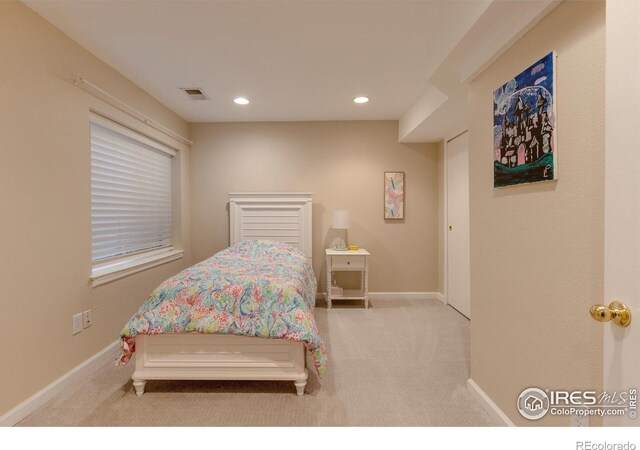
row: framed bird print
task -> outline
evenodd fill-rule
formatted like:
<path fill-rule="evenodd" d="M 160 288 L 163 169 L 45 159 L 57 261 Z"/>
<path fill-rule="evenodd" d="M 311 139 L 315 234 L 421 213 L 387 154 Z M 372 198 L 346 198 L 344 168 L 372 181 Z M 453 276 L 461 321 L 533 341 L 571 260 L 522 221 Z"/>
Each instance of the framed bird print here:
<path fill-rule="evenodd" d="M 405 187 L 405 172 L 384 172 L 384 220 L 400 220 L 404 219 Z"/>

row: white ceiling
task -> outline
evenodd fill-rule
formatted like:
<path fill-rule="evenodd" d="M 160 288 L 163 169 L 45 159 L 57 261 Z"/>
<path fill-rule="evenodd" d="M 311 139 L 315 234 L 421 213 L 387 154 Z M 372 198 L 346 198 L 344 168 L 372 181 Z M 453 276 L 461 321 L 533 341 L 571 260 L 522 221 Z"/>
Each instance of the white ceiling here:
<path fill-rule="evenodd" d="M 189 122 L 246 121 L 399 119 L 431 87 L 428 80 L 490 4 L 491 0 L 449 1 L 259 1 L 166 1 L 162 2 L 58 1 L 27 0 L 26 4 L 73 39 L 136 83 Z M 202 87 L 211 100 L 193 101 L 180 91 L 181 87 Z M 372 98 L 368 104 L 356 105 L 351 100 L 360 94 Z M 252 103 L 243 107 L 233 104 L 236 96 L 246 96 Z"/>

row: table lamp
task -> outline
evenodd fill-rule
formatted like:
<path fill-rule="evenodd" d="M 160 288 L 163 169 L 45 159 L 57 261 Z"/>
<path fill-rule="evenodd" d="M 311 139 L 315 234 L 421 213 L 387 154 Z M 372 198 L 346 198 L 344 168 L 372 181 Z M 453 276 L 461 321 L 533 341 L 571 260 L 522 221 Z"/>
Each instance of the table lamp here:
<path fill-rule="evenodd" d="M 334 210 L 333 215 L 332 228 L 339 230 L 347 230 L 350 224 L 349 211 L 339 210 Z M 346 241 L 339 235 L 339 240 L 333 250 L 344 251 L 348 249 L 346 245 Z"/>

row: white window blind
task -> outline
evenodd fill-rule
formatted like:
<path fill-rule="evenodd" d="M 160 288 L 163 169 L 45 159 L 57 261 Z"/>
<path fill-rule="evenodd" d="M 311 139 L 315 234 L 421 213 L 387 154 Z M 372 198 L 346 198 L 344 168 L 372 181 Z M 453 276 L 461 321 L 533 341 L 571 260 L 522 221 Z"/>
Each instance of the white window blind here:
<path fill-rule="evenodd" d="M 122 258 L 154 250 L 172 247 L 172 199 L 171 166 L 175 152 L 144 136 L 101 117 L 92 115 L 91 124 L 91 178 L 92 200 L 92 259 L 94 264 Z"/>

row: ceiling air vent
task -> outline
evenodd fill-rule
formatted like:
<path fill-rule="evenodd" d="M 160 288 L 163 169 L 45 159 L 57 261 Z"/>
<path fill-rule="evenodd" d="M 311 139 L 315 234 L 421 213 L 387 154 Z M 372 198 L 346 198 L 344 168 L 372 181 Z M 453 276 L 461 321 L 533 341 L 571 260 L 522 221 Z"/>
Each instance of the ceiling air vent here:
<path fill-rule="evenodd" d="M 203 89 L 197 88 L 180 88 L 193 100 L 207 100 L 208 98 L 204 93 Z"/>

